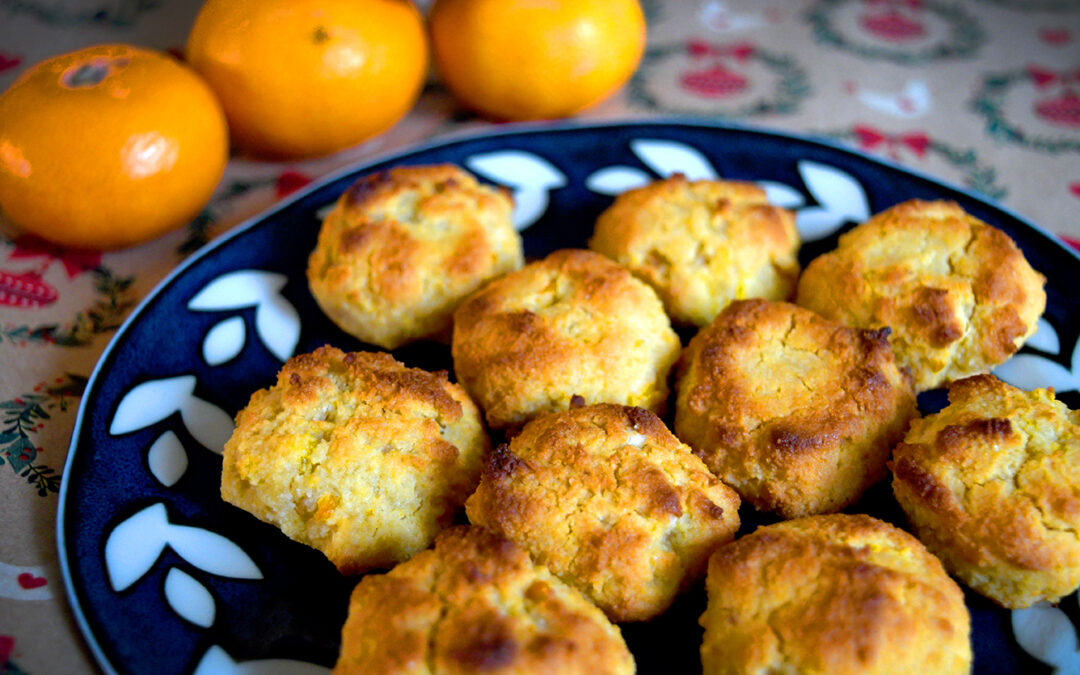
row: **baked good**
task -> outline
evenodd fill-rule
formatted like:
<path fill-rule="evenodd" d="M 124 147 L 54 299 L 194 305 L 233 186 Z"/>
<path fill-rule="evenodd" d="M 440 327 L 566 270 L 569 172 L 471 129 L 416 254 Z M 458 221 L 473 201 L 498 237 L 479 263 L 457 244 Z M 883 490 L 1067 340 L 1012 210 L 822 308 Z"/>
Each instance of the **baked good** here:
<path fill-rule="evenodd" d="M 666 610 L 677 594 L 702 575 L 708 556 L 717 545 L 732 540 L 739 526 L 739 496 L 713 476 L 687 446 L 677 440 L 658 417 L 644 409 L 611 404 L 596 404 L 538 416 L 531 421 L 509 443 L 496 449 L 486 465 L 478 488 L 465 505 L 470 522 L 490 528 L 526 548 L 534 559 L 589 597 L 615 621 L 646 620 Z"/>
<path fill-rule="evenodd" d="M 799 271 L 797 256 L 800 243 L 791 211 L 769 204 L 764 190 L 750 182 L 687 179 L 677 174 L 622 194 L 598 217 L 589 247 L 619 262 L 653 287 L 662 299 L 666 309 L 675 322 L 704 326 L 732 300 L 755 297 L 784 301 L 793 295 Z"/>
<path fill-rule="evenodd" d="M 518 427 L 537 413 L 565 410 L 575 394 L 587 403 L 612 402 L 662 411 L 669 393 L 668 375 L 682 347 L 654 291 L 619 265 L 592 251 L 566 248 L 489 283 L 468 298 L 456 311 L 452 350 L 455 375 L 484 411 L 489 425 L 495 428 Z"/>
<path fill-rule="evenodd" d="M 346 352 L 327 346 L 289 359 L 278 374 L 276 384 L 253 394 L 247 406 L 237 414 L 235 431 L 224 447 L 221 490 L 223 499 L 280 528 L 287 536 L 320 550 L 345 574 L 394 564 L 429 546 L 436 533 L 450 523 L 478 482 L 483 457 L 490 447 L 478 410 L 460 386 L 450 383 L 445 372 L 433 373 L 405 366 L 386 353 Z"/>
<path fill-rule="evenodd" d="M 733 302 L 691 340 L 680 363 L 674 427 L 677 436 L 690 445 L 712 471 L 758 509 L 774 511 L 787 518 L 839 510 L 856 501 L 866 488 L 885 477 L 888 455 L 918 411 L 909 376 L 898 368 L 886 338 L 887 332 L 847 327 L 789 303 L 756 299 Z"/>
<path fill-rule="evenodd" d="M 514 544 L 480 528 L 456 526 L 439 533 L 433 549 L 424 551 L 385 574 L 364 576 L 353 590 L 343 631 L 340 655 L 333 671 L 334 675 L 420 675 L 562 673 L 569 675 L 631 675 L 636 667 L 618 628 L 579 593 L 530 560 L 527 553 Z"/>
<path fill-rule="evenodd" d="M 1023 608 L 1044 600 L 1054 602 L 1080 587 L 1080 432 L 1080 411 L 1069 411 L 1047 388 L 1025 392 L 986 374 L 956 381 L 949 388 L 949 406 L 913 424 L 903 443 L 896 447 L 892 464 L 894 492 L 919 538 L 943 561 L 947 569 L 974 590 L 1009 608 Z"/>
<path fill-rule="evenodd" d="M 389 350 L 419 338 L 449 336 L 453 311 L 461 300 L 485 281 L 523 265 L 522 240 L 512 225 L 512 200 L 506 191 L 478 183 L 474 177 L 454 165 L 445 165 L 397 167 L 362 177 L 344 192 L 323 223 L 306 271 L 311 292 L 321 309 L 343 330 L 366 342 Z"/>
<path fill-rule="evenodd" d="M 952 202 L 911 200 L 888 209 L 841 236 L 838 247 L 810 262 L 799 281 L 796 303 L 848 325 L 874 329 L 889 327 L 892 331 L 889 338 L 900 363 L 911 370 L 917 392 L 924 391 L 956 379 L 986 371 L 1009 358 L 1036 329 L 1036 321 L 1045 308 L 1044 276 L 1033 270 L 1015 243 L 1003 232 L 979 220 Z"/>
<path fill-rule="evenodd" d="M 701 652 L 704 675 L 756 673 L 848 674 L 902 673 L 967 674 L 971 668 L 970 619 L 960 587 L 945 573 L 940 563 L 914 537 L 896 527 L 865 515 L 832 514 L 812 516 L 765 526 L 717 550 L 709 562 L 706 586 L 709 603 L 699 622 L 705 629 Z"/>

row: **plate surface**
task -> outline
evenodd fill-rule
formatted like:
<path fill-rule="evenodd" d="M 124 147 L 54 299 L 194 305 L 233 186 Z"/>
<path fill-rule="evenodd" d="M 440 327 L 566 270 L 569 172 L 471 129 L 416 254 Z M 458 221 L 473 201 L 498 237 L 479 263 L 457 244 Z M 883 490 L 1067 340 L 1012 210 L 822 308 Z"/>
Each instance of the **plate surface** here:
<path fill-rule="evenodd" d="M 330 177 L 215 242 L 186 261 L 148 297 L 116 335 L 92 376 L 79 412 L 62 486 L 58 531 L 61 562 L 76 620 L 103 669 L 119 673 L 323 672 L 334 663 L 353 579 L 342 578 L 325 558 L 219 499 L 220 451 L 232 428 L 232 418 L 256 389 L 269 385 L 285 359 L 329 342 L 346 350 L 370 349 L 337 329 L 320 313 L 308 291 L 304 270 L 319 228 L 320 214 L 360 175 L 399 164 L 455 163 L 514 191 L 527 257 L 540 257 L 560 247 L 584 247 L 596 216 L 623 190 L 678 171 L 692 178 L 718 177 L 761 182 L 773 202 L 795 210 L 803 239 L 802 264 L 834 246 L 838 234 L 875 213 L 909 198 L 950 199 L 1014 237 L 1034 267 L 1047 277 L 1048 307 L 1036 336 L 997 374 L 1021 387 L 1054 386 L 1069 407 L 1080 408 L 1080 313 L 1073 285 L 1080 259 L 1036 227 L 974 195 L 828 143 L 745 128 L 676 122 L 518 127 L 416 149 Z M 1050 665 L 1076 669 L 1076 632 L 1080 617 L 1076 593 L 1056 607 L 1009 613 L 970 593 L 976 672 L 1049 672 Z M 700 616 L 705 596 L 699 585 L 656 621 L 622 626 L 642 672 L 699 672 Z M 451 368 L 448 347 L 424 342 L 394 352 L 406 364 L 430 369 Z M 880 485 L 853 508 L 903 524 L 887 485 Z M 940 391 L 919 398 L 924 412 L 942 405 Z M 744 507 L 744 529 L 763 521 Z"/>

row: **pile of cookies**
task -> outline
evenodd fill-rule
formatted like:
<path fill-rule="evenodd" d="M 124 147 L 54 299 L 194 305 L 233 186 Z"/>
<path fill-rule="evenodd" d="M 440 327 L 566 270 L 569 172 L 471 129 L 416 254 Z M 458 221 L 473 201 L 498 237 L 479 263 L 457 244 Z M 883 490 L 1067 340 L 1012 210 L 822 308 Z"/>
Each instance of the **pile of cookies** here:
<path fill-rule="evenodd" d="M 222 497 L 324 554 L 345 574 L 393 568 L 358 581 L 343 634 L 337 673 L 569 672 L 633 673 L 634 661 L 615 623 L 655 618 L 704 576 L 708 595 L 700 657 L 705 672 L 966 672 L 971 668 L 970 620 L 957 579 L 1006 608 L 1059 599 L 1080 587 L 1080 417 L 1044 390 L 1022 392 L 985 373 L 1011 356 L 1034 331 L 1045 304 L 1044 281 L 1008 236 L 950 203 L 911 201 L 888 209 L 843 235 L 837 247 L 800 270 L 793 214 L 770 203 L 753 184 L 667 178 L 620 195 L 598 219 L 588 249 L 561 250 L 526 265 L 509 195 L 450 165 L 396 168 L 359 179 L 326 218 L 307 270 L 311 292 L 328 317 L 357 338 L 387 350 L 421 338 L 450 341 L 454 376 L 407 367 L 384 352 L 345 353 L 331 345 L 289 360 L 271 388 L 254 393 L 224 451 Z M 896 499 L 908 517 L 914 535 L 870 516 L 840 513 L 890 474 Z M 782 519 L 738 538 L 742 502 Z M 916 394 L 948 384 L 949 406 L 920 418 Z M 674 329 L 697 331 L 684 347 Z"/>

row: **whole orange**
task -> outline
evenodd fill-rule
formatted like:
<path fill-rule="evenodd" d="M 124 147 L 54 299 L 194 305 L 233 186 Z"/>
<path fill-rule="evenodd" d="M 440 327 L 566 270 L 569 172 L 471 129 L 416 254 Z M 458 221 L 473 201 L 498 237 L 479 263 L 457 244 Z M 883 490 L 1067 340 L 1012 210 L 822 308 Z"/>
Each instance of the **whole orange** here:
<path fill-rule="evenodd" d="M 420 14 L 408 0 L 208 0 L 199 12 L 186 44 L 186 58 L 208 81 L 223 103 L 235 146 L 263 156 L 290 158 L 323 155 L 351 146 L 392 126 L 412 107 L 422 87 L 427 71 L 427 42 Z"/>
<path fill-rule="evenodd" d="M 429 18 L 433 57 L 440 77 L 453 96 L 464 105 L 490 117 L 511 120 L 554 118 L 571 115 L 610 96 L 628 80 L 641 60 L 647 28 L 638 0 L 435 0 Z"/>
<path fill-rule="evenodd" d="M 73 247 L 107 249 L 128 246 L 154 237 L 189 221 L 207 203 L 223 173 L 228 157 L 228 137 L 225 119 L 215 96 L 196 73 L 165 53 L 115 44 L 91 47 L 51 58 L 28 69 L 0 97 L 0 209 L 13 224 L 54 242 Z"/>

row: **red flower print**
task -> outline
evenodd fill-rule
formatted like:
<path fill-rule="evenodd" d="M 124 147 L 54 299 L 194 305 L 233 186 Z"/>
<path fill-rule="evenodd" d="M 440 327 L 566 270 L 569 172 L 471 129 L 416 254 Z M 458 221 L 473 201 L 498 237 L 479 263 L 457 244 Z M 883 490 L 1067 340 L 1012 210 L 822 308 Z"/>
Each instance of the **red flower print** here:
<path fill-rule="evenodd" d="M 19 238 L 15 243 L 15 248 L 9 258 L 14 259 L 21 259 L 46 257 L 45 269 L 54 260 L 58 260 L 62 263 L 69 278 L 73 278 L 84 272 L 95 269 L 101 265 L 101 252 L 92 250 L 68 249 L 49 242 L 32 235 L 27 235 Z"/>

